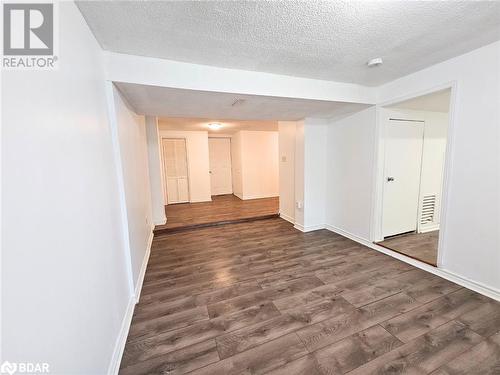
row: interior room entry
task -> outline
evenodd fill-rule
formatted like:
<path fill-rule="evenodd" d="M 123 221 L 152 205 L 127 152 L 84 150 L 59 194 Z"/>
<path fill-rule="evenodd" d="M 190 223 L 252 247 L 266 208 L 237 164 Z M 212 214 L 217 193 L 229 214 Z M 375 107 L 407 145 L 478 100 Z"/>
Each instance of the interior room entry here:
<path fill-rule="evenodd" d="M 391 119 L 386 123 L 385 136 L 385 155 L 383 201 L 383 236 L 385 237 L 417 230 L 419 193 L 422 157 L 424 129 L 424 121 L 395 120 Z"/>
<path fill-rule="evenodd" d="M 189 202 L 189 187 L 188 172 L 186 139 L 162 138 L 162 144 L 165 182 L 166 186 L 166 200 L 168 205 L 169 204 Z"/>
<path fill-rule="evenodd" d="M 209 138 L 209 161 L 210 171 L 211 195 L 233 194 L 232 184 L 231 163 L 231 144 L 230 138 Z"/>

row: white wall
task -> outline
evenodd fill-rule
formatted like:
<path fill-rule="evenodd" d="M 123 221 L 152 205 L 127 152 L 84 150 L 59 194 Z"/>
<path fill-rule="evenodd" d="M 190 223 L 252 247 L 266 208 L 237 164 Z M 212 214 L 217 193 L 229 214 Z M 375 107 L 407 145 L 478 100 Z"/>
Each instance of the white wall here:
<path fill-rule="evenodd" d="M 240 145 L 239 150 L 241 154 L 242 193 L 243 199 L 254 199 L 279 196 L 279 151 L 278 132 L 274 131 L 239 131 Z"/>
<path fill-rule="evenodd" d="M 2 235 L 2 360 L 15 361 L 49 362 L 53 374 L 102 374 L 107 372 L 128 304 L 132 298 L 127 277 L 116 174 L 107 111 L 101 51 L 75 4 L 60 2 L 60 69 L 53 71 L 2 71 Z"/>
<path fill-rule="evenodd" d="M 186 139 L 187 154 L 189 174 L 189 186 L 190 202 L 198 202 L 211 201 L 211 191 L 209 169 L 208 131 L 186 131 L 162 130 L 160 125 L 160 138 L 182 138 Z M 164 186 L 165 189 L 165 181 Z"/>
<path fill-rule="evenodd" d="M 345 232 L 353 236 L 366 240 L 370 239 L 371 214 L 373 195 L 373 175 L 376 135 L 376 107 L 371 107 L 337 121 L 328 126 L 327 135 L 326 204 L 326 224 L 335 230 Z"/>
<path fill-rule="evenodd" d="M 105 52 L 106 69 L 107 79 L 111 81 L 175 88 L 208 91 L 295 98 L 374 104 L 376 100 L 377 88 L 348 83 L 312 79 L 252 71 L 248 71 L 187 63 L 157 58 L 129 55 L 110 52 Z"/>
<path fill-rule="evenodd" d="M 304 121 L 299 121 L 296 126 L 295 139 L 295 227 L 300 230 L 304 230 L 304 164 Z"/>
<path fill-rule="evenodd" d="M 307 231 L 324 228 L 326 211 L 325 207 L 326 195 L 327 133 L 327 121 L 319 119 L 310 118 L 306 118 L 304 122 L 304 200 L 304 218 L 303 229 Z"/>
<path fill-rule="evenodd" d="M 280 216 L 291 223 L 295 223 L 295 139 L 297 122 L 291 121 L 281 121 L 278 123 L 279 143 L 279 210 Z"/>
<path fill-rule="evenodd" d="M 162 185 L 163 177 L 163 169 L 161 165 L 160 144 L 159 140 L 158 123 L 157 118 L 152 116 L 146 116 L 146 132 L 148 155 L 148 164 L 151 193 L 151 201 L 153 221 L 155 225 L 164 224 L 166 220 L 165 211 L 165 204 Z"/>
<path fill-rule="evenodd" d="M 117 88 L 113 85 L 114 111 L 118 134 L 126 209 L 127 213 L 128 235 L 134 288 L 139 288 L 141 284 L 141 270 L 147 264 L 148 246 L 152 238 L 152 225 L 151 193 L 149 180 L 148 159 L 145 120 L 143 116 L 136 115 L 130 107 Z"/>
<path fill-rule="evenodd" d="M 442 219 L 441 265 L 445 270 L 494 289 L 499 293 L 500 289 L 500 159 L 499 155 L 500 143 L 500 41 L 394 81 L 380 87 L 380 103 L 423 93 L 435 87 L 442 87 L 451 82 L 455 82 L 455 88 L 452 92 L 452 106 L 451 113 L 453 125 L 448 141 L 451 153 L 448 174 L 447 209 L 444 226 Z"/>
<path fill-rule="evenodd" d="M 242 162 L 241 139 L 241 134 L 242 133 L 238 132 L 232 136 L 231 141 L 231 155 L 233 187 L 233 194 L 241 199 L 245 198 L 243 196 L 242 167 Z"/>

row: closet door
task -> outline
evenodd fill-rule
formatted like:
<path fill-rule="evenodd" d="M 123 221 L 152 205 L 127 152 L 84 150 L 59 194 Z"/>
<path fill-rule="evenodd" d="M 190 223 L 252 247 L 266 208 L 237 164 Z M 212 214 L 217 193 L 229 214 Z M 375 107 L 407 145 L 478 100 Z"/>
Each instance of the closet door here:
<path fill-rule="evenodd" d="M 187 156 L 186 139 L 163 139 L 162 142 L 164 166 L 164 173 L 166 185 L 167 200 L 167 204 L 182 203 L 189 202 L 189 186 L 188 175 Z"/>
<path fill-rule="evenodd" d="M 383 233 L 385 237 L 417 230 L 417 218 L 423 141 L 424 123 L 416 121 L 390 120 L 385 129 L 385 175 L 383 199 Z"/>
<path fill-rule="evenodd" d="M 209 159 L 210 169 L 211 191 L 211 195 L 216 195 L 233 194 L 232 184 L 231 163 L 231 146 L 229 138 L 209 138 Z"/>

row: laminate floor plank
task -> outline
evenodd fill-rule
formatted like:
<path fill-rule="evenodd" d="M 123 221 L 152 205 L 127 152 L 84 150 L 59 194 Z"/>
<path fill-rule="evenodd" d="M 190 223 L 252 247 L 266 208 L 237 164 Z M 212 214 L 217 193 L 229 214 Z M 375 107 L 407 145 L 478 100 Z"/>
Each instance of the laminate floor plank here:
<path fill-rule="evenodd" d="M 387 330 L 404 342 L 407 342 L 427 332 L 432 329 L 448 322 L 478 307 L 485 302 L 485 298 L 476 293 L 466 289 L 462 289 L 437 299 L 429 303 L 387 321 L 382 324 Z"/>
<path fill-rule="evenodd" d="M 135 309 L 121 364 L 121 374 L 280 374 L 324 375 L 328 374 L 431 373 L 450 375 L 466 373 L 498 374 L 500 315 L 500 303 L 326 230 L 302 233 L 283 220 L 276 218 L 265 220 L 212 227 L 155 236 L 139 302 Z M 480 366 L 474 366 L 475 357 L 482 359 Z"/>
<path fill-rule="evenodd" d="M 364 364 L 404 344 L 397 339 L 380 326 L 377 325 L 348 337 L 336 343 L 314 352 L 289 363 L 269 373 L 275 375 L 289 375 L 293 374 L 318 375 L 343 374 Z"/>
<path fill-rule="evenodd" d="M 452 361 L 446 364 L 436 371 L 431 374 L 434 375 L 496 375 L 500 374 L 500 333 L 498 333 L 461 354 Z"/>
<path fill-rule="evenodd" d="M 469 329 L 464 325 L 455 321 L 451 321 L 406 344 L 395 349 L 350 372 L 349 375 L 381 374 L 428 374 L 472 347 L 481 341 L 482 337 Z"/>
<path fill-rule="evenodd" d="M 263 374 L 273 369 L 286 364 L 301 356 L 305 355 L 307 351 L 296 335 L 292 333 L 257 347 L 205 367 L 192 373 L 194 375 L 209 375 L 232 374 Z"/>
<path fill-rule="evenodd" d="M 379 245 L 421 261 L 436 266 L 437 262 L 439 231 L 437 230 L 425 233 L 414 233 L 397 236 L 377 243 Z"/>
<path fill-rule="evenodd" d="M 173 204 L 164 206 L 168 220 L 166 224 L 156 226 L 157 230 L 166 229 L 172 229 L 181 228 L 188 225 L 196 225 L 238 219 L 250 218 L 274 214 L 277 214 L 279 210 L 279 198 L 277 197 L 247 200 L 243 200 L 231 194 L 226 195 L 212 196 L 212 201 L 208 202 Z"/>

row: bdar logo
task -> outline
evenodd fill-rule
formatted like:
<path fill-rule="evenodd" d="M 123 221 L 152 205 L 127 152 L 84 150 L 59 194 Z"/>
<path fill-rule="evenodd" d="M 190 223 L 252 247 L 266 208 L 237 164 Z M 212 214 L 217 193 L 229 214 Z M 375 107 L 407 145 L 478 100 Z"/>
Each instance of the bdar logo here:
<path fill-rule="evenodd" d="M 17 364 L 8 362 L 9 361 L 5 361 L 0 367 L 0 373 L 5 374 L 13 375 L 17 370 Z"/>
<path fill-rule="evenodd" d="M 25 4 L 27 3 L 3 3 L 4 45 L 4 56 L 22 56 L 31 55 L 35 56 L 46 55 L 53 55 L 54 51 L 54 13 L 53 4 L 47 3 Z"/>

